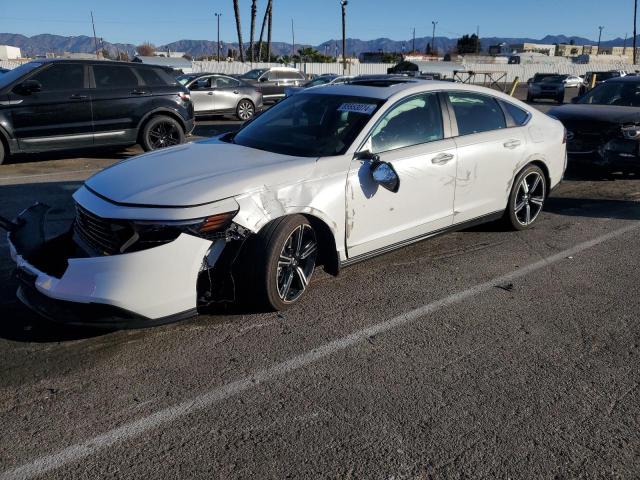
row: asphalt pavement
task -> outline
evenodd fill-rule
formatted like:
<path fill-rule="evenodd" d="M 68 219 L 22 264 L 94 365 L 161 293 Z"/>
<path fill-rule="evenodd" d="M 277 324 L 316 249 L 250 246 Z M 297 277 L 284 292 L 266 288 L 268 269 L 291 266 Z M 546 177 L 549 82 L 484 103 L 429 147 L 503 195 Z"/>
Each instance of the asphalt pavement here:
<path fill-rule="evenodd" d="M 298 305 L 282 314 L 223 311 L 179 323 L 143 330 L 106 332 L 55 326 L 34 316 L 14 298 L 16 285 L 5 239 L 0 239 L 0 479 L 17 478 L 335 478 L 339 479 L 516 478 L 640 478 L 640 284 L 640 207 L 640 177 L 616 172 L 603 179 L 571 170 L 562 185 L 552 194 L 536 227 L 515 233 L 493 223 L 429 240 L 342 270 L 340 277 L 315 274 L 308 296 Z M 36 199 L 58 207 L 52 221 L 71 218 L 71 193 L 93 172 L 138 152 L 134 149 L 20 158 L 0 168 L 0 215 L 12 216 Z M 198 123 L 196 134 L 209 135 L 238 126 L 220 118 Z"/>

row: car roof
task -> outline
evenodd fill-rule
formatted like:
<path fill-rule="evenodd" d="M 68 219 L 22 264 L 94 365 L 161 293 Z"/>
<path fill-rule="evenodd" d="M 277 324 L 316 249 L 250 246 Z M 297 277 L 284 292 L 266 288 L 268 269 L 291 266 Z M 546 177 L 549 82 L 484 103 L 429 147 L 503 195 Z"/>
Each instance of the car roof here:
<path fill-rule="evenodd" d="M 404 91 L 414 90 L 417 87 L 424 87 L 423 90 L 437 90 L 445 86 L 449 87 L 453 84 L 450 82 L 415 79 L 407 77 L 401 79 L 393 78 L 382 79 L 382 77 L 375 77 L 367 80 L 355 78 L 350 82 L 343 84 L 330 84 L 325 86 L 321 89 L 312 89 L 314 94 L 326 94 L 368 97 L 383 100 L 385 100 Z"/>
<path fill-rule="evenodd" d="M 609 83 L 640 83 L 640 76 L 630 75 L 629 76 L 619 77 L 615 77 L 611 79 L 607 79 L 606 82 Z M 606 73 L 604 72 L 599 72 L 602 73 Z"/>

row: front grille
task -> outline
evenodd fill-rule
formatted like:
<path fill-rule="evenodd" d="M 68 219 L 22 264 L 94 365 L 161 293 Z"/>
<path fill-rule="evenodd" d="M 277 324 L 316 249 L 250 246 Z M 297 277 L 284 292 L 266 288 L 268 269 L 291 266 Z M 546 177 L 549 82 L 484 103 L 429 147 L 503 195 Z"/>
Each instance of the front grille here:
<path fill-rule="evenodd" d="M 97 253 L 104 255 L 112 255 L 120 252 L 121 248 L 134 233 L 133 229 L 129 225 L 102 218 L 90 212 L 78 204 L 76 204 L 76 216 L 74 224 L 74 232 L 80 239 L 84 243 Z"/>
<path fill-rule="evenodd" d="M 590 153 L 598 150 L 606 141 L 605 137 L 600 133 L 575 132 L 574 130 L 573 136 L 568 143 L 568 149 L 570 152 L 581 153 Z"/>

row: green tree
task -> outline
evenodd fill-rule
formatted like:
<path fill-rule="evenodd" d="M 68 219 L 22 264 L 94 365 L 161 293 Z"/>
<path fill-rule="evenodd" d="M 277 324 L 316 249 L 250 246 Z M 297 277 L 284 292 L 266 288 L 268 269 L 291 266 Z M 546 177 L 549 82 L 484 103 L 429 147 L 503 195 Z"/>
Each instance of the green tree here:
<path fill-rule="evenodd" d="M 462 54 L 475 53 L 480 50 L 480 45 L 478 36 L 476 34 L 468 35 L 464 34 L 457 42 L 457 53 Z"/>

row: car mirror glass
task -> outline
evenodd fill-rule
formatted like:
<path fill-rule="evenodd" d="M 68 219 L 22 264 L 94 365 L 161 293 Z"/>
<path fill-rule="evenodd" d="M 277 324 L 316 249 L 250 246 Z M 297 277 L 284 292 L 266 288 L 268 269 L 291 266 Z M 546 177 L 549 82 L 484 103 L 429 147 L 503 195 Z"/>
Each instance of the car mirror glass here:
<path fill-rule="evenodd" d="M 371 167 L 372 177 L 375 182 L 384 188 L 394 193 L 396 193 L 399 189 L 400 180 L 398 174 L 390 163 L 379 161 L 373 161 Z"/>

